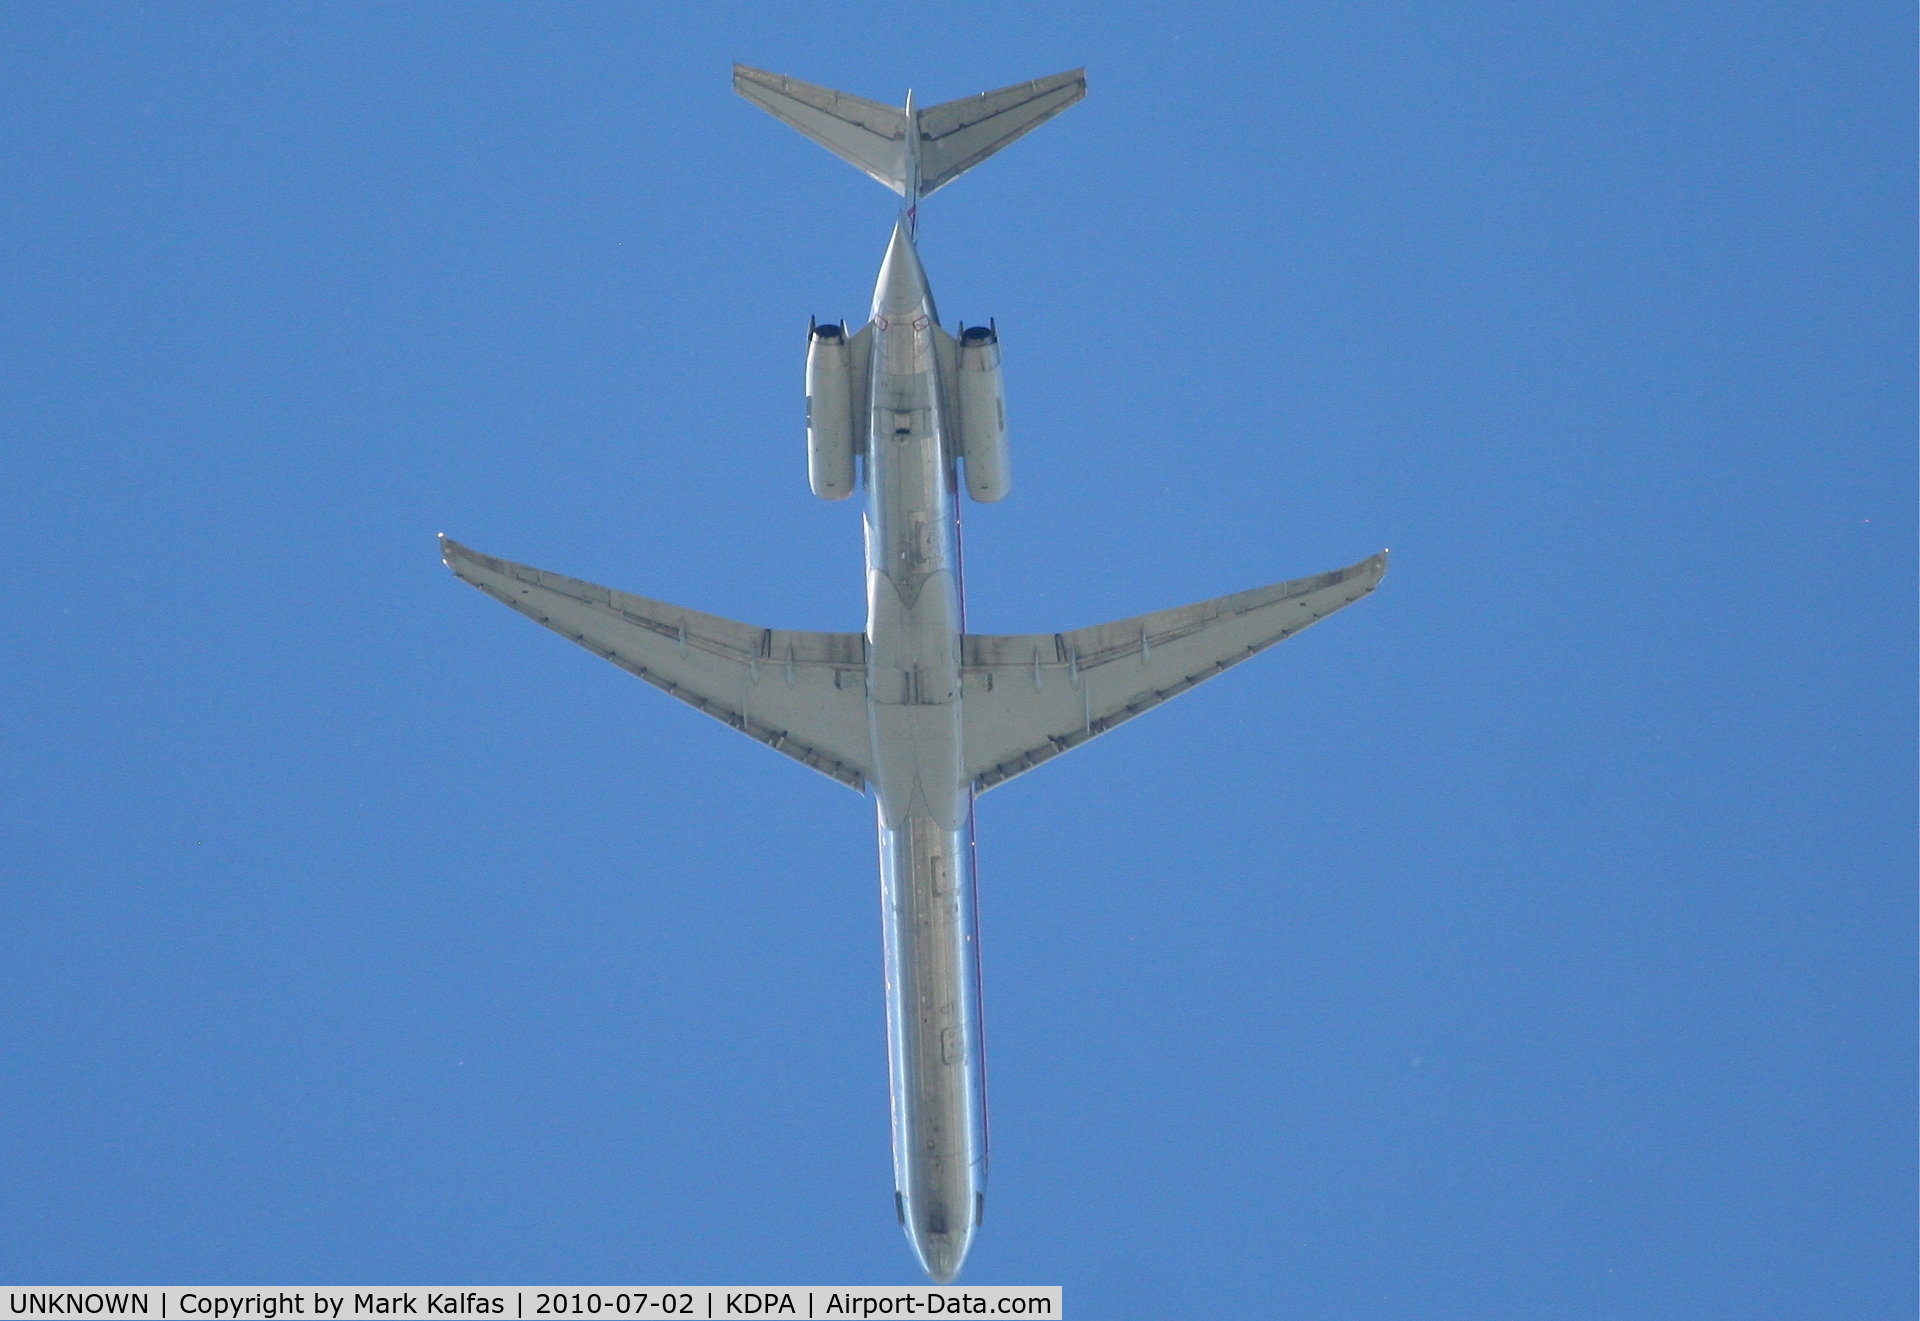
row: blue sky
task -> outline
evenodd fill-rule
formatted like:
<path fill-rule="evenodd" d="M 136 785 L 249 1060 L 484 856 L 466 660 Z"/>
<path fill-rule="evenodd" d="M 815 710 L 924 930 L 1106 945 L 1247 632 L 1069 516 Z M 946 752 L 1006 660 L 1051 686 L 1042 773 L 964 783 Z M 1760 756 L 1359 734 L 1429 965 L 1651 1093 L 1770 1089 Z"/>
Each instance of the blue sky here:
<path fill-rule="evenodd" d="M 945 317 L 1001 326 L 1017 487 L 1007 503 L 967 511 L 971 617 L 983 632 L 1070 628 L 1395 552 L 1381 592 L 1272 654 L 981 801 L 982 897 L 994 1152 L 989 1214 L 967 1280 L 1063 1284 L 1079 1317 L 1153 1317 L 1200 1288 L 1222 1316 L 1907 1318 L 1914 1311 L 1914 18 L 1908 5 L 1480 3 L 1110 5 L 40 6 L 2 15 L 0 540 L 11 575 L 0 689 L 0 1277 L 30 1282 L 912 1282 L 918 1274 L 892 1213 L 871 808 L 498 607 L 439 566 L 433 537 L 769 626 L 860 626 L 858 512 L 806 493 L 800 382 L 806 317 L 862 317 L 893 212 L 885 192 L 730 93 L 735 58 L 880 99 L 940 101 L 1084 63 L 1089 99 L 925 206 L 922 250 Z"/>

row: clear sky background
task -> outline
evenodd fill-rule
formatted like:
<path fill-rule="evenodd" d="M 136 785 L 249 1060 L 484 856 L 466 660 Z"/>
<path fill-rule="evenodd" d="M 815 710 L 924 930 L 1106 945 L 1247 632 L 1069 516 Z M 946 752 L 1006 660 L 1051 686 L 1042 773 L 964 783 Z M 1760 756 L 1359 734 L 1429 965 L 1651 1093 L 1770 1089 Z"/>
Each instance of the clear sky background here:
<path fill-rule="evenodd" d="M 1303 1318 L 1903 1318 L 1914 1314 L 1915 610 L 1913 15 L 1909 4 L 1292 3 L 1284 5 L 40 5 L 0 14 L 0 528 L 11 606 L 0 619 L 0 1278 L 38 1282 L 915 1282 L 892 1203 L 871 805 L 686 709 L 454 580 L 433 537 L 764 625 L 855 630 L 863 620 L 857 509 L 806 492 L 801 378 L 807 316 L 863 318 L 893 212 L 890 195 L 730 92 L 734 58 L 878 99 L 938 102 L 1084 63 L 1089 99 L 926 204 L 922 250 L 947 323 L 997 318 L 1005 348 L 1016 492 L 967 516 L 972 622 L 984 632 L 1071 628 L 1395 552 L 1378 594 L 1262 658 L 980 803 L 994 1170 L 970 1283 L 1062 1283 L 1077 1317 L 1161 1318 L 1176 1291 L 1208 1289 L 1215 1315 Z"/>

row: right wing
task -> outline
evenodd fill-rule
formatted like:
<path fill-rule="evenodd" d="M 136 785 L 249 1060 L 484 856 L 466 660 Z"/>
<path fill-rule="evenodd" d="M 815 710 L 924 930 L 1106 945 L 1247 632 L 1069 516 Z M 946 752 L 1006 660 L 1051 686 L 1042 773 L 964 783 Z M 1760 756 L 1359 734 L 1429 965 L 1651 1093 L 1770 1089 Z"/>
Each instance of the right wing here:
<path fill-rule="evenodd" d="M 865 686 L 865 640 L 862 634 L 785 631 L 759 628 L 484 555 L 442 536 L 444 562 L 462 580 L 712 717 L 858 791 L 863 791 L 871 758 Z"/>
<path fill-rule="evenodd" d="M 968 635 L 963 639 L 962 724 L 966 771 L 981 792 L 996 786 L 1188 690 L 1371 592 L 1387 570 L 1385 552 L 1347 568 L 1068 633 L 1029 635 Z"/>

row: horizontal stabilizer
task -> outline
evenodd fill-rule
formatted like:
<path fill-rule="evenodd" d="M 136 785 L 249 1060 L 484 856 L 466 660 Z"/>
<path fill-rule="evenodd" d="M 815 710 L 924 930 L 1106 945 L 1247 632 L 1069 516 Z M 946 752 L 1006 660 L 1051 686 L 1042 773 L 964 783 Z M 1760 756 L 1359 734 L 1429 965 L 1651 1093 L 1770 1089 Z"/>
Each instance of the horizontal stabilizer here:
<path fill-rule="evenodd" d="M 921 195 L 925 197 L 993 154 L 1086 96 L 1085 69 L 1077 69 L 929 108 L 918 112 L 921 162 Z"/>
<path fill-rule="evenodd" d="M 1068 633 L 1027 635 L 968 635 L 963 639 L 962 722 L 966 770 L 981 791 L 992 788 L 1192 688 L 1370 593 L 1386 572 L 1385 552 L 1347 568 Z"/>
<path fill-rule="evenodd" d="M 442 536 L 443 559 L 457 576 L 520 612 L 714 718 L 856 790 L 864 790 L 871 755 L 865 692 L 864 635 L 763 629 L 483 555 Z"/>
<path fill-rule="evenodd" d="M 1077 69 L 923 109 L 896 108 L 748 66 L 734 64 L 734 90 L 896 192 L 905 195 L 911 178 L 918 177 L 918 197 L 927 196 L 986 158 L 1086 96 L 1085 70 Z"/>
<path fill-rule="evenodd" d="M 743 65 L 734 64 L 734 88 L 742 97 L 753 102 L 896 192 L 904 194 L 906 173 L 906 114 L 900 109 Z"/>

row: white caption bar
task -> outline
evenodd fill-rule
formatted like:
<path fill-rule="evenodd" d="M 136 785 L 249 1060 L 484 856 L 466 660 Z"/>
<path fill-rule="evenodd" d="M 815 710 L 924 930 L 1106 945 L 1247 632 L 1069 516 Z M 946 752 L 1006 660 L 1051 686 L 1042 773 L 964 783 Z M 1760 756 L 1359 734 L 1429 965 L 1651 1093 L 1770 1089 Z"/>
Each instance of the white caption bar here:
<path fill-rule="evenodd" d="M 141 1321 L 382 1321 L 406 1317 L 449 1317 L 527 1321 L 636 1318 L 761 1318 L 805 1318 L 809 1321 L 884 1318 L 1008 1317 L 1057 1319 L 1063 1315 L 1060 1286 L 1012 1287 L 753 1286 L 503 1287 L 164 1286 L 99 1288 L 64 1286 L 0 1286 L 0 1321 L 25 1318 L 137 1318 Z"/>

